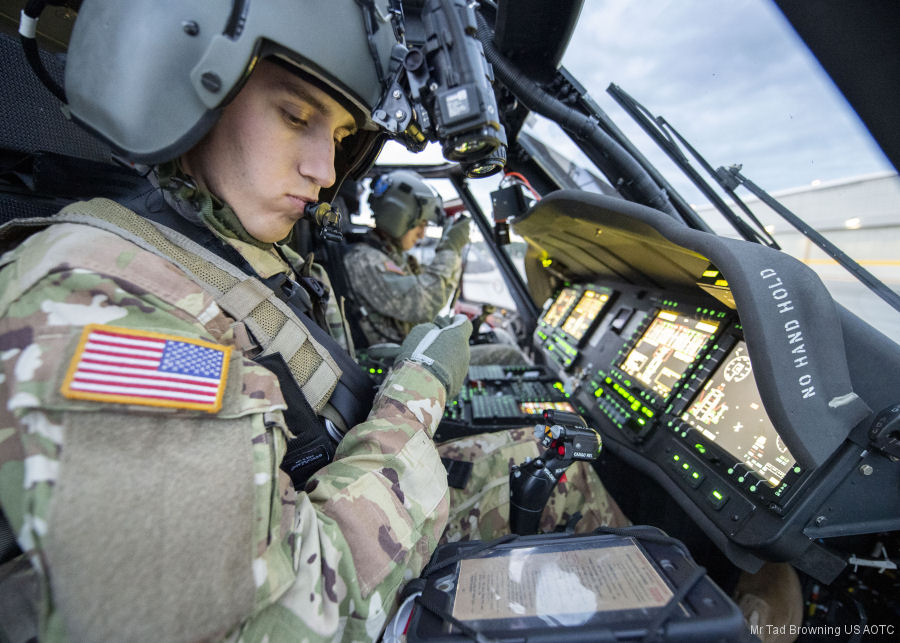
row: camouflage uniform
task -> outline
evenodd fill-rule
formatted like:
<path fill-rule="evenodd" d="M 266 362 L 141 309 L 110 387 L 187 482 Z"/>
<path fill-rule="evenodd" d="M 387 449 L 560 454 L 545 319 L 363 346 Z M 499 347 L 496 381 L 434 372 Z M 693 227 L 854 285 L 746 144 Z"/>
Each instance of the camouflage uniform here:
<path fill-rule="evenodd" d="M 0 505 L 32 567 L 20 584 L 0 589 L 17 593 L 35 582 L 34 600 L 41 640 L 195 639 L 266 640 L 373 640 L 393 611 L 396 592 L 425 565 L 438 541 L 491 536 L 507 531 L 508 465 L 538 453 L 530 430 L 478 436 L 440 445 L 440 456 L 475 462 L 467 488 L 448 493 L 446 475 L 431 437 L 441 417 L 446 393 L 439 381 L 420 365 L 405 361 L 386 377 L 367 420 L 346 433 L 332 463 L 317 472 L 299 494 L 280 467 L 289 437 L 282 413 L 287 407 L 274 374 L 247 358 L 254 350 L 243 327 L 223 312 L 207 293 L 171 263 L 113 234 L 83 225 L 62 222 L 32 236 L 0 260 L 0 386 L 5 403 L 0 408 Z M 233 347 L 221 409 L 214 414 L 203 411 L 89 401 L 64 397 L 60 387 L 86 323 L 157 332 Z M 541 525 L 549 529 L 579 509 L 588 516 L 578 527 L 622 521 L 593 472 L 571 468 L 568 482 L 555 492 Z M 227 210 L 212 227 L 264 277 L 290 269 L 271 246 L 243 238 Z M 297 270 L 303 268 L 297 255 L 284 254 Z"/>
<path fill-rule="evenodd" d="M 509 466 L 540 455 L 540 449 L 533 433 L 533 426 L 509 431 L 477 435 L 443 443 L 438 446 L 441 457 L 473 463 L 472 471 L 464 489 L 450 488 L 450 517 L 441 542 L 453 542 L 461 540 L 490 540 L 509 532 Z M 566 481 L 558 484 L 549 499 L 540 521 L 540 530 L 551 533 L 556 526 L 565 526 L 577 511 L 583 515 L 575 527 L 578 533 L 588 532 L 601 525 L 617 527 L 630 524 L 589 464 L 577 462 L 566 471 Z"/>
<path fill-rule="evenodd" d="M 366 313 L 360 322 L 368 343 L 401 342 L 415 324 L 432 321 L 449 299 L 459 281 L 461 262 L 459 254 L 452 249 L 443 248 L 436 251 L 433 262 L 423 267 L 412 257 L 391 244 L 383 241 L 371 230 L 365 242 L 352 246 L 345 255 L 344 263 L 355 297 Z"/>
<path fill-rule="evenodd" d="M 451 250 L 438 251 L 432 264 L 422 269 L 415 260 L 370 232 L 366 243 L 357 244 L 346 254 L 345 265 L 356 296 L 365 303 L 367 314 L 362 320 L 370 342 L 401 341 L 413 324 L 430 320 L 447 300 L 457 278 L 438 281 L 430 272 L 436 268 L 438 273 L 451 265 L 458 266 L 459 257 Z M 442 458 L 473 462 L 473 469 L 464 489 L 450 489 L 450 520 L 441 542 L 475 539 L 488 540 L 509 532 L 509 466 L 540 455 L 539 446 L 533 435 L 533 427 L 480 435 L 441 444 L 438 448 Z M 566 524 L 575 512 L 581 512 L 583 516 L 577 525 L 578 532 L 589 531 L 601 525 L 622 526 L 630 524 L 589 465 L 577 462 L 567 471 L 567 481 L 558 485 L 551 496 L 541 519 L 541 530 L 551 531 L 557 526 Z M 524 364 L 524 357 L 515 346 L 504 344 L 481 344 L 470 346 L 471 364 Z"/>
<path fill-rule="evenodd" d="M 228 637 L 238 640 L 370 640 L 377 637 L 393 607 L 394 593 L 427 562 L 445 526 L 448 510 L 446 476 L 431 439 L 445 402 L 445 387 L 420 365 L 404 361 L 385 379 L 367 420 L 350 431 L 339 445 L 334 461 L 314 475 L 299 494 L 279 467 L 289 435 L 281 412 L 287 407 L 274 374 L 250 360 L 246 331 L 221 311 L 209 295 L 172 264 L 118 236 L 83 225 L 61 223 L 38 232 L 0 260 L 0 378 L 4 403 L 0 409 L 0 503 L 38 577 L 38 625 L 41 640 L 189 640 Z M 60 387 L 86 323 L 163 333 L 233 347 L 222 405 L 217 412 L 87 401 L 63 396 Z M 241 241 L 215 229 L 263 275 L 288 268 L 272 250 Z"/>
<path fill-rule="evenodd" d="M 365 313 L 360 318 L 360 324 L 368 343 L 401 342 L 415 324 L 432 321 L 449 299 L 459 280 L 462 260 L 455 251 L 448 248 L 438 249 L 432 262 L 423 267 L 410 255 L 399 250 L 396 246 L 380 239 L 374 232 L 370 230 L 366 242 L 353 245 L 345 256 L 344 263 L 354 296 L 361 305 Z M 470 363 L 475 364 L 525 364 L 525 358 L 515 346 L 504 344 L 483 344 L 470 346 Z"/>

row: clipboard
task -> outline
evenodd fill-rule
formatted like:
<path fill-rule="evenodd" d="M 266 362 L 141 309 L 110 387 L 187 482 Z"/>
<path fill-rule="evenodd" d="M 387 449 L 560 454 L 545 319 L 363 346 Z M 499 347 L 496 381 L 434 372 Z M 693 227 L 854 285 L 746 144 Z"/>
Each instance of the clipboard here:
<path fill-rule="evenodd" d="M 407 630 L 408 642 L 451 643 L 478 638 L 502 641 L 611 641 L 643 639 L 655 631 L 662 641 L 706 641 L 741 640 L 747 632 L 739 609 L 693 560 L 684 545 L 652 527 L 633 527 L 586 535 L 556 534 L 510 538 L 505 541 L 451 543 L 438 548 L 422 575 L 425 583 Z"/>

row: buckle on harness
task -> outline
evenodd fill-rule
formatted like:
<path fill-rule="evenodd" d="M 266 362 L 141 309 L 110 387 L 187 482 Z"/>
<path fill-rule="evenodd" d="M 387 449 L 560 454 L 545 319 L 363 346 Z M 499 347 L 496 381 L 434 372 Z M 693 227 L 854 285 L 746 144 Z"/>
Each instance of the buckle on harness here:
<path fill-rule="evenodd" d="M 304 312 L 312 310 L 313 304 L 309 294 L 301 285 L 284 273 L 279 273 L 264 280 L 267 286 L 283 301 L 287 303 L 291 302 Z"/>
<path fill-rule="evenodd" d="M 328 300 L 328 291 L 324 283 L 315 277 L 307 277 L 300 277 L 300 285 L 308 291 L 313 296 L 324 302 Z"/>
<path fill-rule="evenodd" d="M 278 297 L 287 303 L 292 303 L 304 312 L 312 311 L 315 304 L 324 304 L 328 302 L 329 291 L 326 285 L 317 278 L 307 276 L 299 278 L 299 282 L 284 273 L 279 273 L 265 280 L 266 285 L 273 290 Z"/>

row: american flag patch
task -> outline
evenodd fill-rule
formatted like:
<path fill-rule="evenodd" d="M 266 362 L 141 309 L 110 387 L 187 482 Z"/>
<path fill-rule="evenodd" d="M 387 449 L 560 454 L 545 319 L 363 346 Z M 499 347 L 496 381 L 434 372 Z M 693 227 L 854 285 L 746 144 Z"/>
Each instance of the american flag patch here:
<path fill-rule="evenodd" d="M 61 390 L 64 397 L 118 403 L 194 409 L 216 412 L 220 409 L 225 386 L 231 347 L 175 336 L 103 325 L 87 325 L 84 330 Z"/>

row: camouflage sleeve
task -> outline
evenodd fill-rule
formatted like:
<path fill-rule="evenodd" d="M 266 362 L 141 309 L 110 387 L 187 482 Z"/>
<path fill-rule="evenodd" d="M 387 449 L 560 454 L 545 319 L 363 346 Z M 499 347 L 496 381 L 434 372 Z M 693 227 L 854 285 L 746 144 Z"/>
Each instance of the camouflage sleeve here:
<path fill-rule="evenodd" d="M 304 528 L 291 538 L 296 578 L 277 602 L 242 627 L 239 641 L 263 641 L 282 632 L 287 639 L 330 638 L 342 632 L 341 640 L 365 641 L 377 639 L 394 607 L 395 595 L 409 579 L 417 576 L 429 559 L 445 527 L 449 510 L 446 474 L 431 438 L 443 412 L 444 387 L 422 366 L 407 361 L 387 376 L 367 421 L 348 432 L 340 444 L 334 461 L 312 477 L 304 492 L 289 502 L 294 524 Z M 283 479 L 282 507 L 291 496 L 288 482 Z"/>
<path fill-rule="evenodd" d="M 395 592 L 426 563 L 446 523 L 448 511 L 446 476 L 431 438 L 445 402 L 443 386 L 417 364 L 403 364 L 386 379 L 367 421 L 347 433 L 334 462 L 314 475 L 305 491 L 297 494 L 280 467 L 289 437 L 283 421 L 284 402 L 273 374 L 242 356 L 239 334 L 210 298 L 169 264 L 110 234 L 61 224 L 31 237 L 0 273 L 0 505 L 41 582 L 40 640 L 155 640 L 241 638 L 245 640 L 375 639 L 392 610 Z M 75 399 L 62 395 L 60 385 L 79 349 L 83 326 L 92 321 L 140 332 L 151 331 L 234 346 L 221 410 L 216 412 Z"/>
<path fill-rule="evenodd" d="M 386 254 L 368 246 L 359 245 L 346 256 L 345 265 L 355 294 L 362 299 L 366 306 L 387 317 L 415 324 L 432 321 L 442 307 L 446 304 L 457 284 L 461 261 L 457 253 L 449 249 L 437 251 L 431 264 L 423 266 L 421 274 L 412 274 L 392 261 Z"/>

